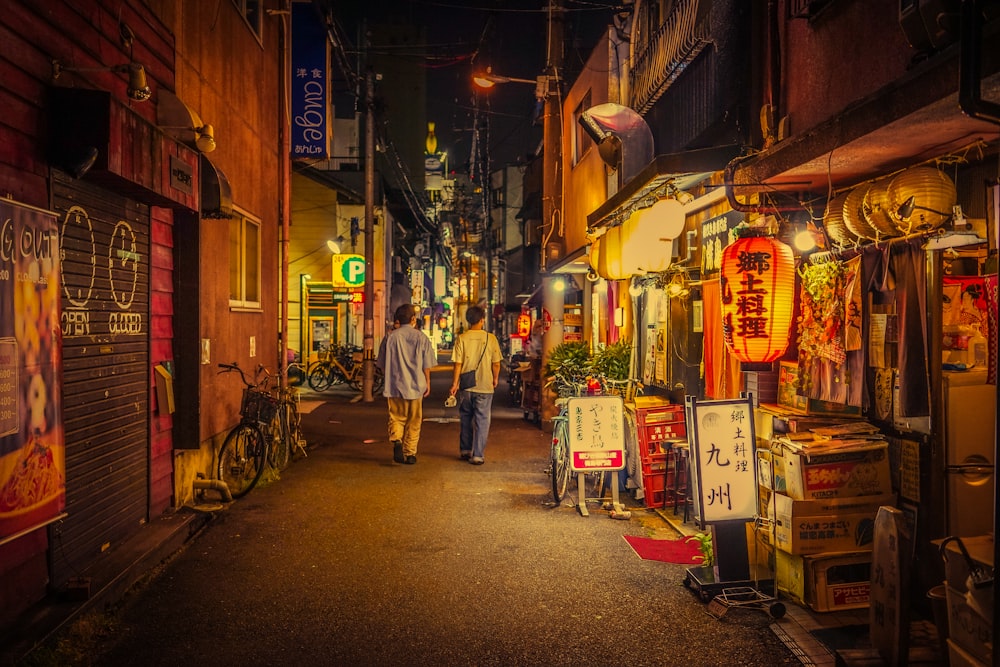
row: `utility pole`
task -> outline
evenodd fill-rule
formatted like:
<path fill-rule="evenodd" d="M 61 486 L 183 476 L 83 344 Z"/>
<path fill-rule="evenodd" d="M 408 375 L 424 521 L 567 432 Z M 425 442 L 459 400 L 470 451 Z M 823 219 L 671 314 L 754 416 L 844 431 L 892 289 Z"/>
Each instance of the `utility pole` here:
<path fill-rule="evenodd" d="M 540 249 L 541 255 L 543 305 L 543 316 L 550 329 L 543 334 L 542 347 L 542 363 L 544 368 L 553 349 L 562 342 L 563 334 L 564 293 L 556 288 L 555 282 L 561 279 L 550 273 L 551 265 L 563 256 L 561 249 L 557 257 L 550 257 L 550 246 L 564 248 L 565 244 L 558 227 L 562 225 L 561 112 L 561 96 L 550 94 L 551 79 L 546 81 L 543 126 L 542 238 L 545 242 Z M 560 0 L 549 0 L 547 26 L 547 67 L 546 76 L 554 78 L 556 85 L 561 85 L 563 58 L 563 11 Z M 541 415 L 543 424 L 550 424 L 551 417 L 558 412 L 548 392 L 543 392 L 541 399 Z"/>
<path fill-rule="evenodd" d="M 374 365 L 374 188 L 374 74 L 369 68 L 365 78 L 365 221 L 364 236 L 365 276 L 363 313 L 363 402 L 373 402 Z"/>

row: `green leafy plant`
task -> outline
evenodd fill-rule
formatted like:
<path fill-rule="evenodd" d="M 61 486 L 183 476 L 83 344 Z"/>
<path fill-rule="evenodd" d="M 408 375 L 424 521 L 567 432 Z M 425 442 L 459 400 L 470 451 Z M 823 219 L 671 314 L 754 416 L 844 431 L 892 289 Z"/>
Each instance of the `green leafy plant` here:
<path fill-rule="evenodd" d="M 551 350 L 545 368 L 546 386 L 552 386 L 560 393 L 571 393 L 573 389 L 586 383 L 587 379 L 592 373 L 590 348 L 587 343 L 580 341 L 562 342 Z"/>
<path fill-rule="evenodd" d="M 624 381 L 630 378 L 632 346 L 630 341 L 624 340 L 603 347 L 594 354 L 591 365 L 594 374 L 604 379 L 616 381 Z"/>
<path fill-rule="evenodd" d="M 702 565 L 707 567 L 714 565 L 714 553 L 711 533 L 698 533 L 687 538 L 686 541 L 697 540 L 701 555 Z"/>

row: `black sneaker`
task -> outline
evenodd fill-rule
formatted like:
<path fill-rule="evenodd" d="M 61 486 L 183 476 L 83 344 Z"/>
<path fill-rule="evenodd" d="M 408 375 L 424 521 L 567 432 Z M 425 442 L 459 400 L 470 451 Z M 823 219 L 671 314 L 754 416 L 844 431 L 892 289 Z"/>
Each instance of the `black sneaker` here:
<path fill-rule="evenodd" d="M 471 451 L 461 451 L 460 454 L 460 459 L 463 460 L 469 460 L 471 456 Z"/>
<path fill-rule="evenodd" d="M 416 463 L 418 458 L 414 455 L 410 455 L 405 457 L 404 463 L 407 464 L 411 465 Z"/>
<path fill-rule="evenodd" d="M 403 450 L 402 441 L 393 441 L 393 460 L 397 463 L 404 463 L 405 461 Z"/>

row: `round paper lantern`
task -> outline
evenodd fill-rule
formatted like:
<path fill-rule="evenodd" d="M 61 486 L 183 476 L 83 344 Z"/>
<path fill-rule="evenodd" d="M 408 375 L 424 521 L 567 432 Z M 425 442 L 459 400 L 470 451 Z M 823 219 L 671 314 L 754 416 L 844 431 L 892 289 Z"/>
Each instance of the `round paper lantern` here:
<path fill-rule="evenodd" d="M 647 214 L 648 208 L 634 211 L 625 222 L 619 228 L 621 246 L 622 274 L 618 278 L 627 278 L 634 274 L 645 272 L 639 268 L 644 256 L 645 231 L 650 228 Z"/>
<path fill-rule="evenodd" d="M 957 201 L 956 187 L 951 178 L 939 169 L 932 167 L 913 167 L 900 173 L 893 178 L 888 187 L 887 194 L 890 215 L 902 234 L 907 234 L 934 229 L 940 226 L 951 217 L 953 207 Z"/>
<path fill-rule="evenodd" d="M 843 205 L 849 193 L 845 191 L 837 195 L 829 200 L 824 214 L 823 221 L 824 228 L 830 241 L 839 246 L 847 246 L 854 245 L 858 238 L 846 226 L 843 219 Z"/>
<path fill-rule="evenodd" d="M 592 240 L 589 247 L 588 256 L 589 265 L 594 272 L 597 273 L 599 265 L 599 256 L 601 249 L 601 238 L 599 237 Z"/>
<path fill-rule="evenodd" d="M 865 196 L 868 190 L 869 185 L 860 185 L 851 190 L 844 201 L 843 212 L 843 221 L 849 231 L 857 237 L 874 240 L 878 237 L 878 231 L 870 225 L 865 217 L 862 209 Z"/>
<path fill-rule="evenodd" d="M 780 358 L 787 349 L 793 312 L 795 267 L 792 249 L 787 245 L 770 237 L 752 236 L 738 239 L 723 250 L 720 275 L 722 310 L 723 334 L 726 345 L 740 361 L 743 370 L 769 370 L 774 361 Z"/>
<path fill-rule="evenodd" d="M 623 272 L 621 238 L 621 225 L 609 228 L 602 238 L 600 252 L 598 259 L 598 274 L 602 277 L 609 280 L 616 280 L 628 277 Z"/>
<path fill-rule="evenodd" d="M 520 337 L 526 338 L 530 335 L 531 325 L 531 316 L 525 313 L 521 313 L 518 317 L 517 322 L 517 335 Z"/>
<path fill-rule="evenodd" d="M 870 184 L 862 203 L 862 212 L 869 225 L 875 229 L 881 237 L 891 237 L 899 235 L 899 231 L 889 213 L 890 204 L 887 194 L 889 179 L 883 179 Z"/>

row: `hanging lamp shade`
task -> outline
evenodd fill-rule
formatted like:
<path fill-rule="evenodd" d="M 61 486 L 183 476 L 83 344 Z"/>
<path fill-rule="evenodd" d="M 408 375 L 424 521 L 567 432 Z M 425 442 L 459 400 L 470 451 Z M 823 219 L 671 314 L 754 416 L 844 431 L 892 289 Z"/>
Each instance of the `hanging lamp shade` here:
<path fill-rule="evenodd" d="M 878 231 L 870 225 L 864 215 L 863 208 L 864 199 L 869 186 L 865 183 L 851 190 L 844 201 L 843 212 L 843 221 L 848 230 L 858 238 L 874 240 L 878 237 Z"/>
<path fill-rule="evenodd" d="M 824 228 L 830 241 L 839 246 L 853 246 L 859 238 L 849 230 L 844 222 L 843 215 L 843 205 L 850 191 L 845 191 L 835 196 L 828 202 L 823 219 Z"/>
<path fill-rule="evenodd" d="M 627 278 L 634 274 L 640 274 L 646 272 L 640 268 L 645 256 L 644 244 L 649 242 L 648 233 L 652 228 L 648 215 L 648 209 L 640 209 L 633 212 L 626 221 L 619 226 L 622 265 L 621 269 L 622 275 L 618 278 Z"/>
<path fill-rule="evenodd" d="M 628 276 L 623 272 L 621 232 L 623 225 L 618 225 L 608 229 L 601 239 L 600 250 L 598 261 L 598 274 L 608 280 L 618 280 Z"/>
<path fill-rule="evenodd" d="M 738 239 L 723 250 L 720 274 L 722 309 L 723 335 L 727 346 L 739 360 L 743 371 L 770 370 L 773 362 L 781 357 L 787 349 L 793 313 L 795 268 L 793 253 L 789 246 L 775 239 L 764 236 L 751 236 Z"/>
<path fill-rule="evenodd" d="M 931 230 L 943 225 L 952 215 L 952 208 L 957 201 L 956 186 L 949 176 L 937 168 L 931 167 L 914 167 L 897 174 L 889 183 L 887 194 L 889 205 L 889 213 L 902 234 Z"/>

